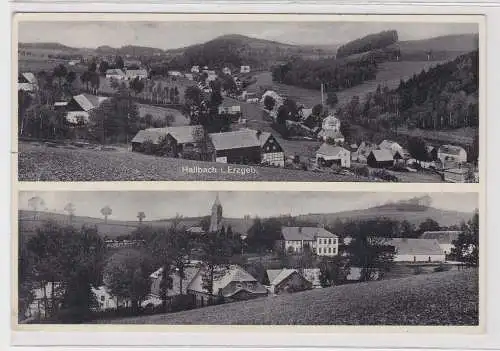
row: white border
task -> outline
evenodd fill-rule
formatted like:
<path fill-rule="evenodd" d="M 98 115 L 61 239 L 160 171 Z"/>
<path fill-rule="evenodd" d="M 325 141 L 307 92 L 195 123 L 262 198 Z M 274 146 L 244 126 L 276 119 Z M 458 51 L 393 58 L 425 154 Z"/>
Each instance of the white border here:
<path fill-rule="evenodd" d="M 487 303 L 488 307 L 487 322 L 487 335 L 439 335 L 435 334 L 423 336 L 418 334 L 365 334 L 361 335 L 327 334 L 301 336 L 267 333 L 226 333 L 222 334 L 182 333 L 127 333 L 36 333 L 13 333 L 13 342 L 35 345 L 76 345 L 167 345 L 210 345 L 247 346 L 301 347 L 314 346 L 319 347 L 412 348 L 416 347 L 436 348 L 471 349 L 499 348 L 500 344 L 500 329 L 498 293 L 499 263 L 495 248 L 500 248 L 500 239 L 493 230 L 495 196 L 492 187 L 488 194 L 486 216 L 488 223 L 488 267 L 487 278 L 488 284 Z M 365 4 L 361 7 L 356 4 L 345 5 L 317 4 L 234 4 L 186 4 L 164 5 L 156 4 L 148 6 L 142 4 L 136 5 L 127 3 L 118 6 L 114 4 L 91 4 L 92 11 L 109 11 L 136 12 L 159 11 L 192 12 L 213 11 L 238 12 L 242 13 L 259 11 L 272 13 L 283 12 L 380 13 L 408 13 L 447 14 L 452 13 L 473 14 L 488 14 L 487 23 L 487 47 L 488 103 L 487 110 L 488 120 L 487 141 L 489 150 L 499 150 L 495 143 L 498 138 L 498 119 L 495 112 L 500 110 L 499 99 L 491 98 L 500 79 L 499 70 L 493 63 L 499 62 L 498 47 L 500 40 L 500 12 L 498 7 L 491 8 L 464 6 L 456 6 L 442 3 L 437 6 L 429 6 L 387 5 L 383 7 Z M 22 11 L 89 11 L 89 3 L 71 4 L 14 4 L 12 8 Z M 2 235 L 1 247 L 6 264 L 1 265 L 4 278 L 10 275 L 9 249 L 8 238 Z M 498 167 L 494 158 L 497 152 L 488 152 L 487 179 L 493 180 Z M 9 127 L 0 129 L 7 135 L 2 140 L 10 140 Z M 5 216 L 3 228 L 10 228 L 9 217 Z M 10 66 L 6 66 L 4 77 L 10 77 Z M 4 83 L 2 91 L 6 97 L 9 90 Z M 10 25 L 10 18 L 4 18 L 3 25 Z M 8 41 L 3 41 L 4 45 L 9 53 L 10 47 Z M 1 340 L 8 340 L 9 329 Z M 10 164 L 8 159 L 3 170 L 7 170 Z M 8 292 L 3 301 L 9 301 L 8 290 L 2 288 Z M 1 325 L 8 327 L 8 322 Z M 7 27 L 5 33 L 11 30 Z M 10 173 L 4 172 L 4 176 Z"/>

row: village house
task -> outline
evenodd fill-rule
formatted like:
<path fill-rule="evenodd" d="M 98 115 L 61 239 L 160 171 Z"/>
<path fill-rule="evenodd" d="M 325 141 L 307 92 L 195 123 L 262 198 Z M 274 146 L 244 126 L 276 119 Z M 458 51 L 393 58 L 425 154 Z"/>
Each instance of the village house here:
<path fill-rule="evenodd" d="M 200 71 L 200 67 L 197 65 L 193 66 L 191 68 L 191 73 L 199 73 Z"/>
<path fill-rule="evenodd" d="M 168 76 L 175 77 L 181 77 L 182 75 L 183 74 L 179 71 L 172 70 L 168 71 Z"/>
<path fill-rule="evenodd" d="M 394 155 L 389 149 L 385 149 L 381 150 L 372 150 L 367 158 L 367 163 L 370 167 L 377 168 L 385 168 L 392 167 L 396 160 L 401 160 L 402 156 L 397 151 Z"/>
<path fill-rule="evenodd" d="M 371 151 L 377 149 L 377 146 L 368 142 L 362 141 L 364 142 L 361 142 L 356 151 L 351 153 L 351 157 L 353 161 L 356 161 L 362 163 L 367 163 L 367 158 Z"/>
<path fill-rule="evenodd" d="M 200 268 L 194 276 L 187 288 L 188 293 L 194 295 L 197 307 L 201 307 L 206 306 L 212 303 L 218 298 L 223 298 L 225 302 L 230 302 L 246 300 L 260 297 L 264 297 L 268 295 L 267 289 L 252 276 L 241 267 L 237 265 L 231 265 L 228 267 L 216 267 L 213 284 L 212 293 L 211 295 L 204 286 L 204 281 L 203 276 L 207 273 L 206 268 Z"/>
<path fill-rule="evenodd" d="M 350 168 L 351 164 L 351 159 L 350 152 L 342 147 L 338 146 L 334 146 L 326 143 L 323 143 L 316 153 L 316 163 L 323 166 L 329 166 L 336 165 L 341 167 Z"/>
<path fill-rule="evenodd" d="M 242 65 L 240 68 L 240 73 L 250 73 L 250 66 L 246 65 Z"/>
<path fill-rule="evenodd" d="M 379 148 L 382 150 L 389 150 L 394 156 L 397 152 L 398 153 L 402 156 L 403 152 L 403 147 L 396 142 L 389 140 L 384 140 L 379 144 Z"/>
<path fill-rule="evenodd" d="M 66 115 L 66 119 L 69 123 L 73 124 L 88 123 L 90 116 L 90 112 L 101 105 L 105 101 L 109 98 L 105 97 L 93 95 L 86 93 L 84 93 L 79 95 L 73 96 L 71 100 L 67 103 L 66 108 L 67 112 Z"/>
<path fill-rule="evenodd" d="M 206 83 L 208 84 L 210 82 L 217 80 L 218 77 L 215 71 L 211 70 L 210 70 L 206 72 L 207 74 Z"/>
<path fill-rule="evenodd" d="M 290 293 L 312 289 L 313 285 L 310 281 L 305 278 L 298 270 L 294 269 L 272 269 L 266 271 L 270 285 L 269 289 L 272 294 Z"/>
<path fill-rule="evenodd" d="M 311 252 L 319 256 L 336 256 L 338 253 L 338 236 L 320 227 L 282 227 L 281 232 L 281 240 L 276 244 L 286 253 L 302 253 L 305 248 L 309 248 Z"/>
<path fill-rule="evenodd" d="M 425 239 L 403 238 L 393 238 L 388 240 L 386 245 L 394 247 L 394 262 L 446 262 L 445 253 L 439 244 L 438 240 L 434 239 Z"/>
<path fill-rule="evenodd" d="M 179 157 L 186 148 L 195 147 L 198 143 L 198 135 L 201 135 L 203 131 L 203 127 L 198 125 L 192 126 L 183 126 L 160 128 L 149 128 L 138 132 L 131 142 L 132 144 L 132 151 L 143 151 L 144 143 L 148 141 L 155 145 L 159 145 L 161 141 L 165 139 L 170 148 L 173 157 Z"/>
<path fill-rule="evenodd" d="M 322 130 L 340 132 L 341 124 L 340 120 L 336 117 L 333 115 L 329 115 L 323 120 L 322 125 Z"/>
<path fill-rule="evenodd" d="M 125 59 L 124 62 L 124 66 L 126 69 L 131 68 L 140 68 L 142 64 L 143 63 L 139 60 L 135 59 Z"/>
<path fill-rule="evenodd" d="M 271 133 L 258 131 L 249 129 L 243 129 L 236 131 L 208 134 L 211 140 L 214 148 L 216 162 L 225 163 L 250 164 L 258 164 L 265 163 L 280 167 L 284 167 L 284 151 L 277 141 Z"/>
<path fill-rule="evenodd" d="M 465 150 L 460 146 L 448 145 L 442 145 L 437 152 L 437 157 L 441 162 L 443 166 L 450 163 L 467 163 L 467 154 Z"/>
<path fill-rule="evenodd" d="M 438 241 L 439 245 L 445 254 L 446 255 L 450 255 L 451 251 L 454 246 L 453 242 L 458 239 L 459 235 L 463 232 L 459 231 L 426 231 L 419 237 L 422 239 L 434 239 Z"/>
<path fill-rule="evenodd" d="M 219 105 L 218 109 L 218 113 L 221 114 L 237 115 L 241 115 L 241 105 L 234 102 L 230 100 L 223 100 L 223 102 Z"/>
<path fill-rule="evenodd" d="M 226 75 L 231 75 L 231 69 L 229 67 L 225 67 L 222 69 L 222 73 Z"/>
<path fill-rule="evenodd" d="M 188 293 L 188 286 L 196 274 L 199 270 L 196 264 L 192 264 L 186 261 L 184 269 L 184 277 L 182 280 L 177 273 L 174 267 L 172 267 L 172 273 L 170 273 L 170 278 L 172 282 L 172 288 L 167 289 L 166 293 L 168 297 L 171 297 Z M 161 267 L 150 275 L 150 280 L 151 286 L 149 295 L 145 302 L 146 305 L 149 299 L 154 305 L 154 302 L 150 300 L 152 300 L 161 298 L 161 284 L 163 280 L 163 267 Z"/>
<path fill-rule="evenodd" d="M 29 92 L 34 92 L 38 87 L 38 81 L 35 75 L 31 72 L 24 72 L 18 75 L 18 90 Z"/>
<path fill-rule="evenodd" d="M 133 70 L 126 70 L 125 75 L 126 73 L 126 79 L 129 80 L 133 80 L 137 78 L 141 80 L 143 79 L 147 79 L 148 78 L 148 74 L 147 70 L 143 69 L 135 69 Z"/>
<path fill-rule="evenodd" d="M 323 141 L 326 142 L 326 141 L 330 141 L 337 144 L 341 144 L 345 142 L 345 139 L 343 135 L 339 131 L 331 129 L 322 129 L 318 134 L 318 138 Z"/>
<path fill-rule="evenodd" d="M 119 69 L 113 68 L 115 69 L 110 69 L 106 70 L 106 79 L 122 80 L 126 79 L 126 76 L 124 72 L 120 69 Z"/>

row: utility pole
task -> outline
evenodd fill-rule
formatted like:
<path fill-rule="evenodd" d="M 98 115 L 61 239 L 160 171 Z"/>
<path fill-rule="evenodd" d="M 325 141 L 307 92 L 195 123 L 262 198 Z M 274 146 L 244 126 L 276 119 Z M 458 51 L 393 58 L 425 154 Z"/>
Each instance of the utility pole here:
<path fill-rule="evenodd" d="M 321 83 L 321 103 L 323 107 L 324 105 L 324 85 L 325 84 Z"/>

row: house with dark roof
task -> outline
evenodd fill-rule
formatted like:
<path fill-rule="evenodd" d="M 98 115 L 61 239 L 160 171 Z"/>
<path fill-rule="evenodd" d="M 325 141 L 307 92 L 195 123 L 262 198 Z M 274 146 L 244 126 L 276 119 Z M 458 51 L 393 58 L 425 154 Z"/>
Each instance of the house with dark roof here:
<path fill-rule="evenodd" d="M 338 252 L 339 241 L 338 236 L 321 227 L 282 227 L 281 232 L 281 238 L 277 245 L 282 251 L 288 254 L 300 253 L 307 249 L 311 250 L 311 252 L 319 256 L 336 256 Z"/>
<path fill-rule="evenodd" d="M 66 115 L 66 119 L 69 123 L 76 124 L 86 124 L 89 120 L 91 111 L 95 109 L 101 105 L 105 101 L 109 99 L 108 97 L 98 96 L 86 93 L 84 93 L 72 97 L 72 99 L 67 103 L 65 108 L 67 112 Z"/>
<path fill-rule="evenodd" d="M 320 147 L 316 153 L 316 160 L 317 164 L 324 166 L 329 166 L 336 165 L 341 167 L 350 168 L 351 162 L 351 155 L 350 151 L 342 147 L 329 144 L 323 143 Z"/>
<path fill-rule="evenodd" d="M 434 239 L 425 239 L 403 238 L 393 238 L 387 240 L 386 245 L 394 247 L 394 262 L 446 262 L 445 253 L 439 244 L 438 240 Z"/>
<path fill-rule="evenodd" d="M 403 159 L 399 152 L 392 153 L 391 150 L 385 149 L 380 149 L 378 150 L 372 150 L 369 154 L 367 158 L 367 163 L 370 167 L 377 168 L 381 168 L 392 167 L 396 161 Z"/>
<path fill-rule="evenodd" d="M 268 278 L 270 284 L 269 289 L 271 293 L 276 294 L 291 293 L 300 291 L 309 290 L 313 288 L 313 284 L 308 280 L 296 269 L 288 269 L 271 269 L 266 271 Z"/>
<path fill-rule="evenodd" d="M 243 129 L 235 131 L 209 134 L 214 150 L 216 162 L 224 163 L 247 164 L 259 164 L 263 163 L 280 167 L 284 167 L 284 151 L 278 142 L 271 133 L 258 131 L 250 129 Z"/>
<path fill-rule="evenodd" d="M 199 308 L 211 304 L 218 298 L 223 298 L 225 302 L 229 302 L 247 300 L 260 297 L 264 297 L 268 295 L 267 289 L 252 276 L 241 267 L 237 265 L 231 265 L 229 266 L 220 266 L 215 268 L 212 290 L 212 294 L 208 291 L 204 283 L 204 275 L 207 274 L 207 269 L 203 267 L 199 269 L 187 287 L 187 292 L 195 297 L 196 304 Z"/>
<path fill-rule="evenodd" d="M 463 232 L 459 231 L 426 231 L 419 237 L 422 239 L 434 239 L 438 241 L 439 245 L 445 254 L 445 255 L 449 255 L 451 252 L 451 250 L 454 246 L 453 242 L 458 239 L 459 235 Z"/>
<path fill-rule="evenodd" d="M 193 126 L 183 126 L 160 128 L 150 128 L 139 131 L 134 137 L 131 142 L 132 144 L 132 150 L 140 152 L 144 151 L 145 142 L 149 142 L 156 146 L 159 145 L 162 140 L 166 139 L 173 157 L 181 157 L 186 150 L 190 148 L 195 147 L 199 144 L 201 136 L 203 132 L 203 127 L 198 125 Z"/>

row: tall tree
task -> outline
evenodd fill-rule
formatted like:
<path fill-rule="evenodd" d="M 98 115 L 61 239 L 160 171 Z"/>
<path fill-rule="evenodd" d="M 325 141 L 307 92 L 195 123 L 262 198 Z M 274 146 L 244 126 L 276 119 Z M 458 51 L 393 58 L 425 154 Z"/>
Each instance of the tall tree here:
<path fill-rule="evenodd" d="M 479 212 L 476 210 L 474 213 L 472 218 L 466 223 L 462 223 L 461 228 L 461 233 L 458 237 L 453 243 L 454 246 L 451 251 L 451 255 L 458 261 L 463 262 L 476 266 L 479 264 Z"/>
<path fill-rule="evenodd" d="M 417 137 L 413 137 L 408 140 L 408 150 L 411 156 L 417 160 L 418 161 L 426 161 L 428 160 L 428 156 L 426 148 L 425 141 L 422 139 Z"/>
<path fill-rule="evenodd" d="M 104 218 L 105 223 L 107 223 L 108 216 L 109 217 L 112 213 L 112 208 L 111 210 L 110 206 L 106 205 L 100 211 Z"/>
<path fill-rule="evenodd" d="M 229 267 L 229 260 L 231 253 L 227 240 L 222 236 L 220 232 L 209 233 L 204 236 L 201 243 L 203 254 L 202 253 L 203 269 L 202 282 L 203 289 L 207 291 L 210 295 L 214 295 L 214 281 L 225 275 Z"/>

